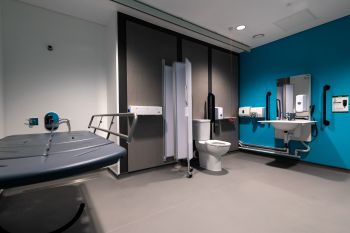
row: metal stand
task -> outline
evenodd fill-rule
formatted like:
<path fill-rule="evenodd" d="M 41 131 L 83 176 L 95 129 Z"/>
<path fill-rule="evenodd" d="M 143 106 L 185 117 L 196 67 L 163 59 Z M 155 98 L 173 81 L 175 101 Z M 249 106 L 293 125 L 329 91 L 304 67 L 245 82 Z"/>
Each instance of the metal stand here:
<path fill-rule="evenodd" d="M 187 158 L 187 173 L 186 177 L 188 178 L 192 178 L 193 174 L 193 169 L 190 165 L 190 160 L 191 159 Z"/>
<path fill-rule="evenodd" d="M 88 128 L 94 129 L 94 134 L 98 130 L 107 133 L 106 139 L 109 139 L 110 135 L 112 134 L 121 138 L 127 140 L 128 143 L 131 142 L 136 126 L 137 122 L 137 114 L 133 113 L 119 113 L 115 114 L 92 115 Z M 133 121 L 128 135 L 122 134 L 118 132 L 111 131 L 112 126 L 114 122 L 115 117 L 133 117 Z M 59 233 L 63 232 L 67 230 L 73 226 L 75 222 L 77 222 L 83 213 L 86 205 L 85 203 L 81 203 L 74 217 L 67 223 L 61 227 L 49 233 Z M 48 142 L 47 142 L 45 150 L 43 154 L 45 156 L 50 156 L 49 152 L 50 152 L 51 145 L 54 134 L 54 124 L 51 130 L 51 134 Z M 100 127 L 104 117 L 112 117 L 111 121 L 107 130 Z M 71 129 L 69 119 L 60 119 L 59 124 L 66 123 L 68 127 L 69 133 Z M 92 126 L 95 117 L 100 117 L 100 120 L 98 126 Z M 108 169 L 116 178 L 119 174 L 110 167 Z M 8 231 L 0 226 L 0 233 L 9 233 Z M 0 189 L 0 199 L 4 191 L 3 189 Z"/>

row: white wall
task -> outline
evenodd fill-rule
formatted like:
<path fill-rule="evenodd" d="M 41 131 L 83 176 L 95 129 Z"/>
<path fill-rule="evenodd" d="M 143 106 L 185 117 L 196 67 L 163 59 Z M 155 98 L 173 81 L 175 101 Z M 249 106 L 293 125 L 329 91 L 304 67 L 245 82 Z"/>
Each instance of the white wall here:
<path fill-rule="evenodd" d="M 117 94 L 118 92 L 118 53 L 117 30 L 117 13 L 115 13 L 110 19 L 107 25 L 107 30 L 106 43 L 107 53 L 106 51 L 107 57 L 108 70 L 107 87 L 107 109 L 108 113 L 119 113 L 119 99 Z M 112 130 L 117 131 L 119 130 L 119 119 L 117 119 L 117 123 L 113 125 Z M 118 137 L 111 136 L 111 139 L 119 143 Z"/>
<path fill-rule="evenodd" d="M 4 111 L 3 102 L 4 98 L 3 79 L 3 58 L 2 39 L 2 26 L 3 22 L 2 17 L 2 3 L 0 0 L 0 140 L 4 135 Z"/>
<path fill-rule="evenodd" d="M 107 50 L 106 52 L 107 56 L 108 71 L 107 86 L 107 105 L 108 113 L 114 113 L 118 112 L 118 99 L 117 95 L 118 81 L 117 83 L 118 75 L 118 60 L 117 55 L 118 57 L 117 48 L 117 16 L 115 13 L 111 18 L 107 26 L 107 34 L 106 38 Z"/>
<path fill-rule="evenodd" d="M 44 132 L 43 117 L 46 112 L 55 111 L 62 117 L 71 119 L 72 130 L 86 130 L 92 114 L 107 113 L 107 84 L 108 66 L 106 52 L 106 27 L 69 16 L 57 13 L 10 0 L 3 0 L 3 16 L 4 22 L 3 26 L 5 94 L 5 135 Z M 28 117 L 39 117 L 40 126 L 30 129 L 23 124 Z M 45 48 L 49 44 L 54 45 L 54 51 L 50 52 Z"/>

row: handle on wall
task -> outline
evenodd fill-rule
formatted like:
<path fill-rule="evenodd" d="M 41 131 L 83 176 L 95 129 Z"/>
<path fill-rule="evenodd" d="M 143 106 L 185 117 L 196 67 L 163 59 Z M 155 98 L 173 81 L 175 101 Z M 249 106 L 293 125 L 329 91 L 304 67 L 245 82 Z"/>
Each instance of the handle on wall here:
<path fill-rule="evenodd" d="M 215 120 L 215 95 L 211 92 L 209 92 L 207 100 L 208 114 L 208 119 L 212 120 L 211 121 L 210 128 L 210 139 L 213 139 L 212 130 L 213 130 L 215 134 L 215 128 L 214 124 Z"/>
<path fill-rule="evenodd" d="M 329 126 L 330 125 L 330 121 L 327 120 L 327 91 L 330 90 L 330 85 L 324 85 L 323 90 L 323 123 L 325 126 Z"/>
<path fill-rule="evenodd" d="M 266 120 L 270 120 L 270 99 L 271 93 L 269 90 L 266 94 Z"/>
<path fill-rule="evenodd" d="M 208 95 L 207 104 L 208 102 L 208 119 L 212 120 L 211 121 L 211 123 L 214 123 L 215 121 L 215 96 L 214 94 L 210 92 Z"/>

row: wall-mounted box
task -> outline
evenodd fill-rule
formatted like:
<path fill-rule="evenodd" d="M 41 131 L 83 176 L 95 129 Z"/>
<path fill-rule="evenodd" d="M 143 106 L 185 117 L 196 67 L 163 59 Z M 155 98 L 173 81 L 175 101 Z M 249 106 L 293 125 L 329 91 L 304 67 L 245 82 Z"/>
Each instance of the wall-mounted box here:
<path fill-rule="evenodd" d="M 239 110 L 239 117 L 250 117 L 251 115 L 251 107 L 240 107 Z"/>
<path fill-rule="evenodd" d="M 265 118 L 265 107 L 253 107 L 252 106 L 251 111 L 250 113 L 251 117 L 260 118 Z"/>
<path fill-rule="evenodd" d="M 307 100 L 307 96 L 302 94 L 300 95 L 296 95 L 296 104 L 295 102 L 296 108 L 296 112 L 299 113 L 300 113 L 308 111 Z"/>
<path fill-rule="evenodd" d="M 162 107 L 160 106 L 140 106 L 130 105 L 128 108 L 128 112 L 132 113 L 136 113 L 138 115 L 162 115 Z"/>
<path fill-rule="evenodd" d="M 348 112 L 349 110 L 349 96 L 333 96 L 332 99 L 332 111 L 333 113 L 342 112 Z"/>
<path fill-rule="evenodd" d="M 223 119 L 223 107 L 215 107 L 215 120 L 219 120 Z"/>

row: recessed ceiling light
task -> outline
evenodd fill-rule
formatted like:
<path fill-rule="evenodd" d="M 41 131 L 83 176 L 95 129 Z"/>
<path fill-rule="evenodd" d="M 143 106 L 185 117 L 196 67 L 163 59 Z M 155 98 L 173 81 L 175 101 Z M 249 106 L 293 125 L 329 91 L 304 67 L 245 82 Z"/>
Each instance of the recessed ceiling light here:
<path fill-rule="evenodd" d="M 237 26 L 236 29 L 237 30 L 241 31 L 242 30 L 243 30 L 247 27 L 244 25 L 239 25 L 241 26 Z"/>
<path fill-rule="evenodd" d="M 265 35 L 266 34 L 255 34 L 257 35 L 253 35 L 252 38 L 255 39 L 263 38 Z"/>

